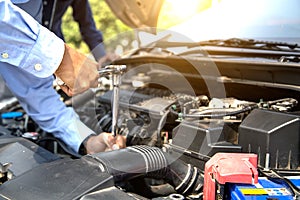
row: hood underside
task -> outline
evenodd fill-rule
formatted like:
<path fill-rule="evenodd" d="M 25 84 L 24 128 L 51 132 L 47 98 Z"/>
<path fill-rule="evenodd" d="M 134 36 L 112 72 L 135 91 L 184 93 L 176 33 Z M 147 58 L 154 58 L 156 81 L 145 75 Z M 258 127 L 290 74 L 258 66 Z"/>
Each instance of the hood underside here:
<path fill-rule="evenodd" d="M 157 25 L 158 18 L 161 8 L 163 4 L 164 0 L 106 0 L 106 2 L 109 6 L 115 15 L 125 24 L 132 28 L 155 28 Z"/>

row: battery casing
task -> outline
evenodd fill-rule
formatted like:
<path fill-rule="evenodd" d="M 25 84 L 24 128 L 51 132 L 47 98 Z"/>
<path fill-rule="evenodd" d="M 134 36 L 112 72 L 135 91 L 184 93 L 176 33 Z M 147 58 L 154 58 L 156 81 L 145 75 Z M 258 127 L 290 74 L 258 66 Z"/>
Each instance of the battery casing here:
<path fill-rule="evenodd" d="M 257 184 L 231 184 L 233 183 L 228 184 L 228 189 L 226 193 L 228 198 L 226 199 L 235 200 L 264 200 L 268 199 L 285 200 L 292 200 L 294 199 L 291 191 L 288 187 L 284 182 L 281 183 L 272 181 L 264 177 L 259 177 L 258 182 Z M 287 177 L 295 186 L 300 187 L 300 177 L 298 176 L 295 176 L 291 177 Z"/>

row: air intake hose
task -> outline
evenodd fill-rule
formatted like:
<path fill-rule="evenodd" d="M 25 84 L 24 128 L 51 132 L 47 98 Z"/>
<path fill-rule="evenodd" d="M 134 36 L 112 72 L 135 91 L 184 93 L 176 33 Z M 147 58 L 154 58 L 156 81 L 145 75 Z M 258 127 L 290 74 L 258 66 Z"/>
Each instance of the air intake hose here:
<path fill-rule="evenodd" d="M 101 163 L 101 167 L 103 167 L 104 171 L 110 173 L 114 178 L 115 182 L 119 182 L 127 180 L 141 176 L 145 176 L 159 179 L 163 179 L 173 186 L 178 193 L 185 194 L 198 193 L 201 188 L 202 190 L 203 182 L 203 178 L 200 174 L 200 170 L 188 164 L 186 164 L 182 161 L 177 159 L 176 160 L 170 155 L 164 152 L 160 149 L 156 147 L 142 146 L 133 146 L 118 150 L 90 155 L 87 157 L 91 157 Z"/>

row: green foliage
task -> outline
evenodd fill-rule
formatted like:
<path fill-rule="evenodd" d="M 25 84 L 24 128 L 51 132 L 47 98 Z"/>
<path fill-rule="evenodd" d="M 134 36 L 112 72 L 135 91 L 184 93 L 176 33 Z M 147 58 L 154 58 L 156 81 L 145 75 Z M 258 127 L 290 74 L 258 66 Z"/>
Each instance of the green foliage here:
<path fill-rule="evenodd" d="M 90 4 L 93 12 L 93 14 L 97 29 L 99 29 L 103 33 L 105 44 L 107 48 L 112 49 L 120 43 L 118 35 L 122 34 L 122 33 L 130 31 L 131 29 L 125 25 L 118 19 L 114 15 L 104 0 L 90 0 Z M 66 41 L 69 45 L 79 50 L 84 53 L 88 53 L 89 51 L 88 47 L 82 40 L 79 29 L 78 24 L 73 20 L 72 13 L 73 12 L 71 7 L 69 7 L 63 18 L 62 30 Z"/>

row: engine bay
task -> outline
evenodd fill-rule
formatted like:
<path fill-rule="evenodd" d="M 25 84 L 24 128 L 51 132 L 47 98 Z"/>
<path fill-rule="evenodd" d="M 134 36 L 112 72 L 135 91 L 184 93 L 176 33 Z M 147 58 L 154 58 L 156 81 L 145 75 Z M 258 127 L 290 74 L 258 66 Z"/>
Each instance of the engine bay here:
<path fill-rule="evenodd" d="M 218 59 L 164 57 L 160 55 L 152 56 L 133 56 L 116 61 L 116 65 L 127 65 L 126 73 L 122 75 L 122 83 L 120 87 L 117 132 L 126 137 L 126 148 L 109 152 L 104 152 L 93 155 L 80 156 L 70 152 L 64 144 L 39 128 L 22 110 L 15 99 L 7 100 L 2 109 L 0 143 L 0 167 L 1 181 L 0 192 L 1 196 L 10 199 L 41 199 L 124 199 L 202 199 L 209 189 L 216 195 L 215 199 L 239 199 L 232 194 L 239 196 L 255 195 L 275 199 L 284 196 L 289 198 L 298 192 L 295 186 L 300 178 L 299 163 L 300 150 L 299 80 L 299 63 L 259 62 L 247 59 L 242 61 L 224 58 Z M 67 106 L 73 106 L 83 122 L 96 132 L 112 132 L 112 104 L 113 94 L 110 75 L 101 78 L 99 88 L 88 91 L 76 97 L 63 99 Z M 205 190 L 206 169 L 215 157 L 221 155 L 221 159 L 237 163 L 241 169 L 245 166 L 247 173 L 229 167 L 225 164 L 218 167 L 229 170 L 226 181 L 222 182 L 217 164 L 211 164 L 219 177 L 213 177 L 215 187 Z M 248 186 L 259 182 L 265 188 L 282 189 L 283 195 L 266 194 L 256 189 L 250 192 Z M 236 182 L 235 177 L 245 177 Z M 231 155 L 242 155 L 235 158 Z M 21 192 L 13 192 L 21 188 Z M 250 161 L 245 164 L 245 159 Z"/>

